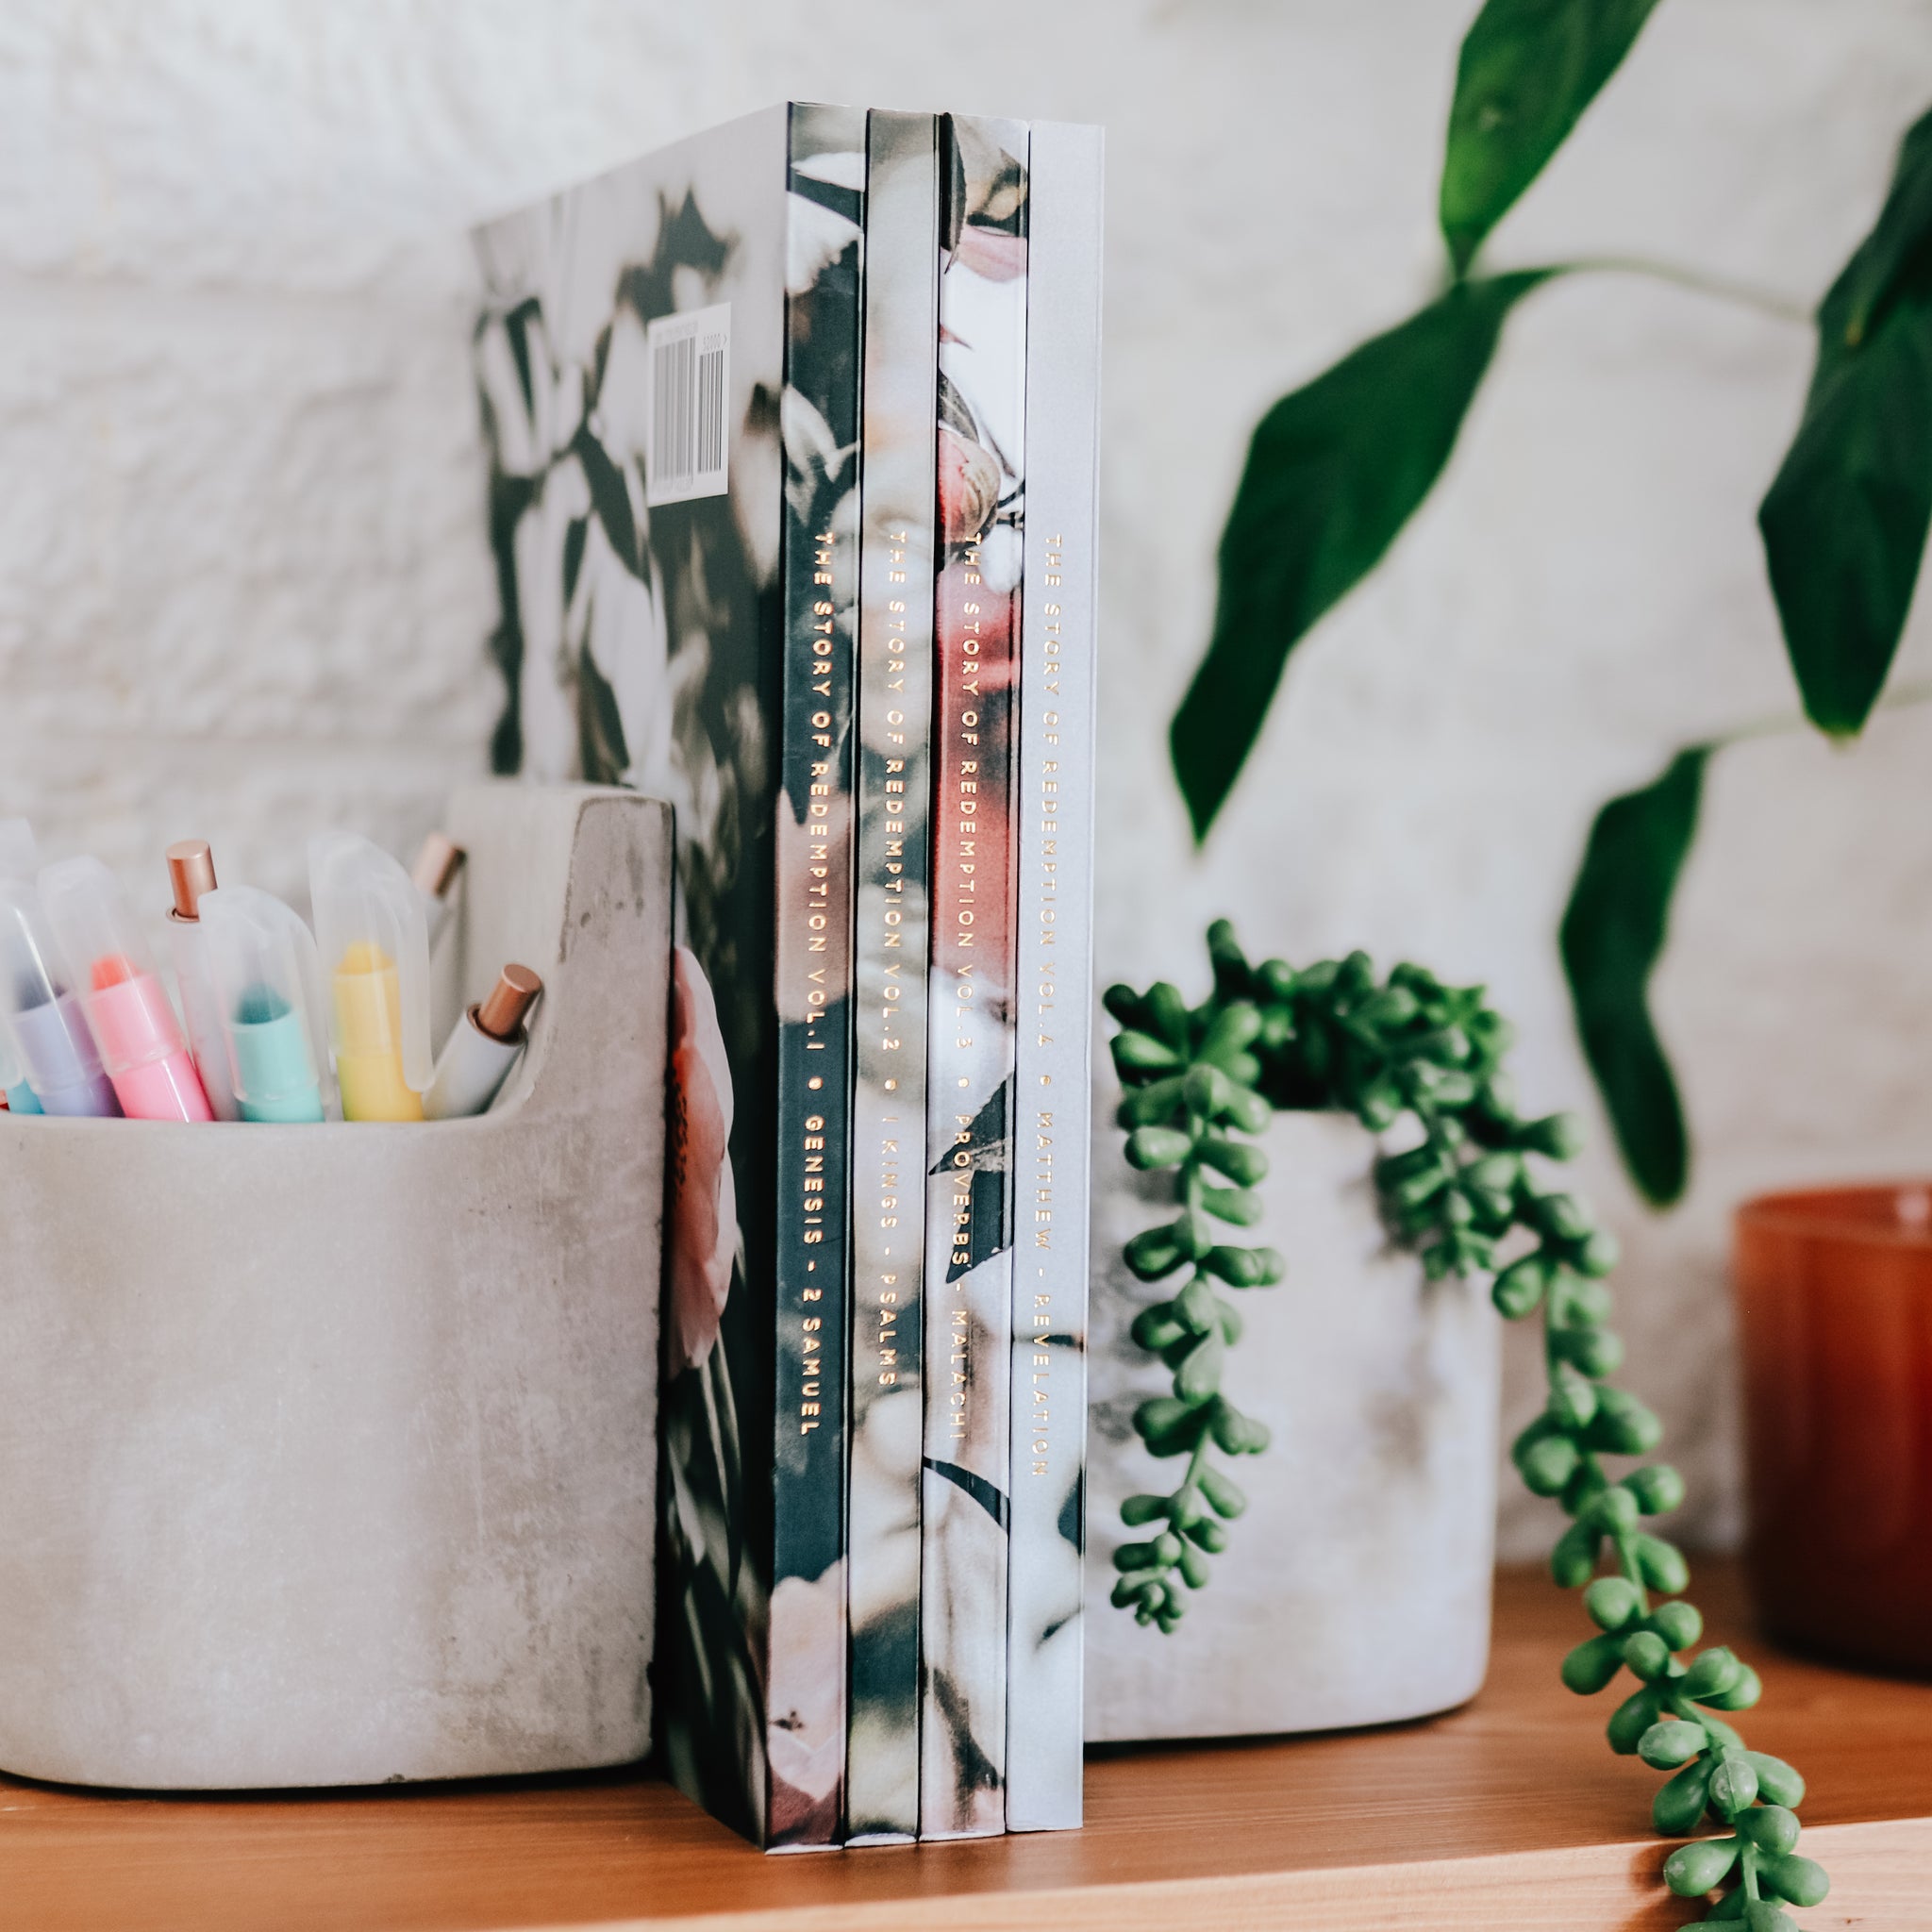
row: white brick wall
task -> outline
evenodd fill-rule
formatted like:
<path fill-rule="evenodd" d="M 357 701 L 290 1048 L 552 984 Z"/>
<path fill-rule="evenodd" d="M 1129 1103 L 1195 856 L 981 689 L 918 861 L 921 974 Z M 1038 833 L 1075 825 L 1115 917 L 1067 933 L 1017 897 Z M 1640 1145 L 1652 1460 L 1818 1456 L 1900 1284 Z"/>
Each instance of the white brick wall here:
<path fill-rule="evenodd" d="M 1209 616 L 1212 548 L 1249 425 L 1269 399 L 1417 301 L 1434 275 L 1433 175 L 1456 42 L 1474 0 L 1053 0 L 966 9 L 835 0 L 808 8 L 735 0 L 11 0 L 0 25 L 0 808 L 30 811 L 56 852 L 85 846 L 149 879 L 165 840 L 206 833 L 233 874 L 296 891 L 306 831 L 340 820 L 407 848 L 451 780 L 476 769 L 497 698 L 480 649 L 493 613 L 467 376 L 467 222 L 634 151 L 786 93 L 1099 119 L 1110 125 L 1103 971 L 1199 979 L 1182 933 L 1227 909 L 1257 946 L 1299 957 L 1359 942 L 1486 980 L 1522 1022 L 1521 1083 L 1536 1103 L 1588 1102 L 1554 962 L 1552 931 L 1590 811 L 1686 739 L 1792 708 L 1751 525 L 1809 366 L 1805 333 L 1665 288 L 1599 277 L 1551 291 L 1521 313 L 1446 489 L 1380 577 L 1306 648 L 1260 756 L 1203 859 L 1191 857 L 1162 738 Z M 1643 1215 L 1599 1148 L 1587 1178 L 1626 1241 L 1630 1381 L 1660 1400 L 1710 1534 L 1736 1522 L 1723 1261 L 1726 1206 L 1742 1191 L 1803 1176 L 1923 1164 L 1932 1151 L 1931 713 L 1890 721 L 1849 758 L 1798 737 L 1761 741 L 1720 760 L 1660 997 L 1704 1155 L 1691 1202 L 1667 1221 Z M 1498 257 L 1656 252 L 1813 298 L 1873 211 L 1896 133 L 1932 96 L 1932 3 L 1915 0 L 1671 0 L 1573 148 L 1504 231 Z M 1517 1548 L 1539 1530 L 1518 1504 L 1506 1527 Z"/>

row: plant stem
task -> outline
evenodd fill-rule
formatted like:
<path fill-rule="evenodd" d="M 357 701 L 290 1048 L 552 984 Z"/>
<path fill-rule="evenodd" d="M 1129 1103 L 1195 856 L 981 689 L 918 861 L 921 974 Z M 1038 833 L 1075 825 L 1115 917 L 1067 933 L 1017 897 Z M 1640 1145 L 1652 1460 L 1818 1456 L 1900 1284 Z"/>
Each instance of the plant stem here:
<path fill-rule="evenodd" d="M 1599 273 L 1641 276 L 1750 309 L 1773 319 L 1809 327 L 1813 319 L 1811 310 L 1802 303 L 1773 291 L 1671 262 L 1637 257 L 1611 256 L 1580 258 L 1550 265 L 1551 275 Z"/>
<path fill-rule="evenodd" d="M 1805 716 L 1785 712 L 1763 717 L 1723 733 L 1707 741 L 1713 751 L 1752 740 L 1814 731 L 1814 727 Z M 1880 713 L 1908 708 L 1932 702 L 1932 680 L 1903 684 L 1880 697 L 1874 710 Z"/>
<path fill-rule="evenodd" d="M 1647 1616 L 1651 1608 L 1648 1591 L 1629 1534 L 1618 1531 L 1612 1538 L 1620 1573 L 1637 1590 L 1641 1615 Z"/>

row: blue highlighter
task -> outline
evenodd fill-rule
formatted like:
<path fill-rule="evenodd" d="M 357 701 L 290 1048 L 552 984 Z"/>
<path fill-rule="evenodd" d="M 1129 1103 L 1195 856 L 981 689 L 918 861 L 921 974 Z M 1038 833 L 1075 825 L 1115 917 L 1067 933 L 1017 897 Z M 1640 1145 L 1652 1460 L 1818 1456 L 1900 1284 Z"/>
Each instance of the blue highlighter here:
<path fill-rule="evenodd" d="M 258 1124 L 313 1124 L 330 1118 L 334 1088 L 329 1070 L 319 961 L 309 927 L 291 908 L 268 892 L 245 887 L 222 887 L 202 895 L 198 903 L 208 976 L 222 1022 L 241 1119 Z"/>
<path fill-rule="evenodd" d="M 15 1113 L 75 1117 L 118 1117 L 122 1112 L 76 1000 L 69 987 L 35 888 L 21 879 L 0 877 L 0 1081 L 5 1083 L 9 1109 Z"/>

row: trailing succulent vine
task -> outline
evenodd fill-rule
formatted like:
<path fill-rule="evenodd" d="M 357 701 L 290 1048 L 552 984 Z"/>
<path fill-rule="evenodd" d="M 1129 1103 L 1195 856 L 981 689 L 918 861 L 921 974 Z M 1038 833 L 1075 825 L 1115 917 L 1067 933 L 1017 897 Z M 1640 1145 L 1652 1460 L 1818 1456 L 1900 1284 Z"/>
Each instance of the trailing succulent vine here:
<path fill-rule="evenodd" d="M 1129 1164 L 1174 1175 L 1179 1215 L 1127 1243 L 1125 1262 L 1142 1282 L 1187 1277 L 1177 1292 L 1139 1311 L 1131 1334 L 1173 1373 L 1173 1392 L 1140 1406 L 1134 1426 L 1152 1456 L 1187 1461 L 1174 1491 L 1128 1497 L 1123 1520 L 1154 1534 L 1120 1546 L 1113 1603 L 1171 1634 L 1246 1500 L 1210 1455 L 1260 1454 L 1269 1435 L 1220 1391 L 1225 1350 L 1241 1337 L 1241 1318 L 1221 1291 L 1266 1288 L 1283 1277 L 1278 1252 L 1218 1241 L 1211 1222 L 1245 1228 L 1258 1220 L 1266 1158 L 1253 1142 L 1277 1109 L 1347 1111 L 1386 1143 L 1373 1169 L 1379 1208 L 1392 1241 L 1419 1255 L 1428 1279 L 1489 1277 L 1495 1307 L 1511 1321 L 1541 1314 L 1549 1400 L 1513 1446 L 1513 1462 L 1531 1491 L 1558 1501 L 1570 1519 L 1549 1560 L 1557 1584 L 1576 1591 L 1596 1631 L 1563 1658 L 1561 1681 L 1578 1695 L 1599 1694 L 1626 1672 L 1635 1684 L 1607 1724 L 1610 1749 L 1674 1774 L 1655 1793 L 1652 1820 L 1660 1835 L 1689 1838 L 1707 1816 L 1722 1830 L 1678 1846 L 1663 1866 L 1670 1890 L 1688 1900 L 1721 1892 L 1700 1922 L 1740 1922 L 1751 1932 L 1797 1932 L 1781 1903 L 1815 1906 L 1829 1889 L 1824 1869 L 1796 1852 L 1804 1781 L 1788 1763 L 1747 1748 L 1724 1717 L 1758 1702 L 1759 1677 L 1726 1647 L 1691 1652 L 1703 1633 L 1681 1551 L 1641 1523 L 1681 1507 L 1685 1486 L 1673 1467 L 1652 1461 L 1613 1475 L 1606 1459 L 1648 1457 L 1663 1433 L 1652 1410 L 1607 1380 L 1621 1365 L 1624 1346 L 1608 1326 L 1616 1243 L 1574 1196 L 1545 1184 L 1538 1167 L 1574 1158 L 1579 1140 L 1574 1116 L 1520 1117 L 1503 1066 L 1512 1031 L 1477 988 L 1450 988 L 1422 967 L 1400 963 L 1379 983 L 1365 953 L 1296 970 L 1277 959 L 1251 966 L 1224 921 L 1208 933 L 1214 991 L 1191 1009 L 1173 984 L 1108 991 Z"/>

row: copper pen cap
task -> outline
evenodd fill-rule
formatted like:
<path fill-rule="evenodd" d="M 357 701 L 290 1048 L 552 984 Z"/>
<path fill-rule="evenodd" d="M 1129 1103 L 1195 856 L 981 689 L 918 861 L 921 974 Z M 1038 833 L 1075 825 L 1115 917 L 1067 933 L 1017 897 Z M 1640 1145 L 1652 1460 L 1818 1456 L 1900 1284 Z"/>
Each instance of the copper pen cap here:
<path fill-rule="evenodd" d="M 419 891 L 433 899 L 442 899 L 448 892 L 465 858 L 465 850 L 439 830 L 430 832 L 422 845 L 411 869 L 410 876 Z"/>
<path fill-rule="evenodd" d="M 206 840 L 189 840 L 174 842 L 165 851 L 174 902 L 171 917 L 183 922 L 197 922 L 199 898 L 218 886 L 209 845 Z"/>
<path fill-rule="evenodd" d="M 534 971 L 518 963 L 504 966 L 491 993 L 471 1012 L 479 1030 L 500 1041 L 510 1041 L 520 1035 L 528 1010 L 542 991 L 542 981 Z"/>

